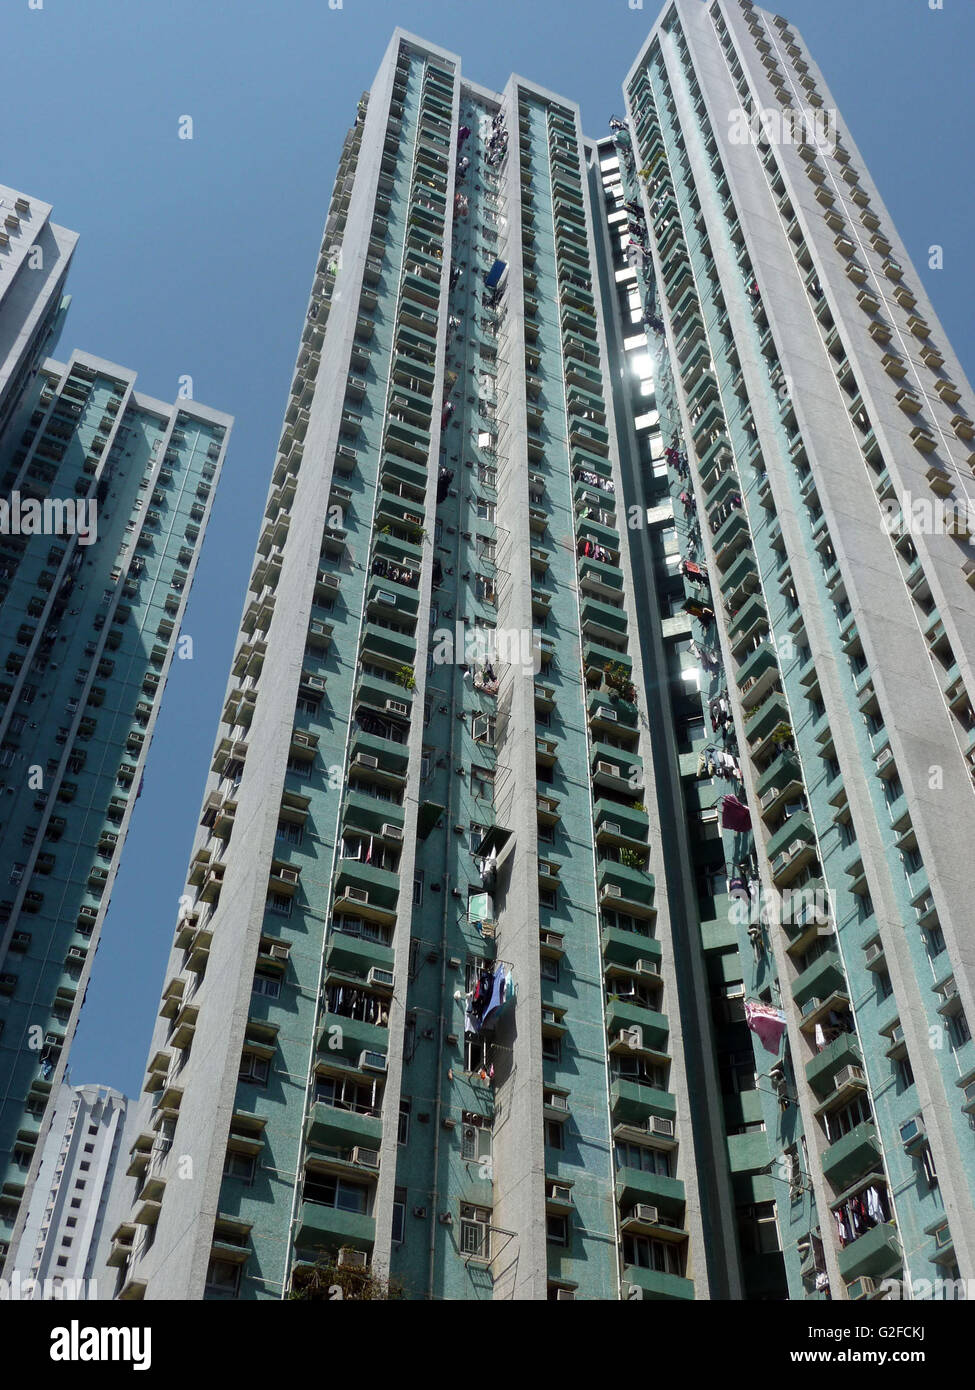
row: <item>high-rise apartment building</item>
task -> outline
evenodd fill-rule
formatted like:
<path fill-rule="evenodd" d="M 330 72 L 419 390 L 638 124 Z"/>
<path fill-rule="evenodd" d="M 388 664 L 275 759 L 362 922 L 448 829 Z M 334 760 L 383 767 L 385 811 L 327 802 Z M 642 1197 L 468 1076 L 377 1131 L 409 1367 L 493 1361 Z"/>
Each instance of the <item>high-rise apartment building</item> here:
<path fill-rule="evenodd" d="M 26 1215 L 25 1197 L 37 1176 L 51 1099 L 62 1077 L 143 770 L 226 447 L 230 418 L 190 400 L 167 404 L 136 392 L 134 372 L 77 351 L 65 365 L 47 358 L 21 395 L 0 442 L 0 662 L 0 824 L 2 831 L 0 929 L 0 1245 L 18 1243 Z"/>
<path fill-rule="evenodd" d="M 78 235 L 51 222 L 52 207 L 5 185 L 0 185 L 0 332 L 0 433 L 4 430 L 45 355 L 53 352 L 68 304 L 63 297 L 64 284 Z"/>
<path fill-rule="evenodd" d="M 35 1298 L 68 1297 L 92 1299 L 99 1297 L 99 1253 L 109 1209 L 108 1202 L 117 1163 L 127 1153 L 126 1138 L 127 1098 L 111 1088 L 97 1085 L 72 1086 L 66 1083 L 57 1088 L 52 1099 L 51 1119 L 18 1250 L 12 1253 L 11 1263 L 20 1280 L 18 1295 Z"/>
<path fill-rule="evenodd" d="M 972 393 L 820 74 L 789 25 L 736 0 L 676 0 L 663 11 L 625 82 L 626 115 L 609 141 L 585 142 L 576 105 L 516 76 L 497 94 L 462 78 L 458 57 L 397 30 L 342 152 L 148 1065 L 132 1165 L 131 1213 L 112 1235 L 119 1298 L 288 1298 L 322 1256 L 392 1279 L 410 1299 L 867 1298 L 886 1280 L 973 1274 L 971 975 L 963 926 L 963 841 L 972 822 L 971 551 L 963 505 L 939 508 L 946 525 L 926 528 L 904 494 L 933 504 L 965 501 Z"/>

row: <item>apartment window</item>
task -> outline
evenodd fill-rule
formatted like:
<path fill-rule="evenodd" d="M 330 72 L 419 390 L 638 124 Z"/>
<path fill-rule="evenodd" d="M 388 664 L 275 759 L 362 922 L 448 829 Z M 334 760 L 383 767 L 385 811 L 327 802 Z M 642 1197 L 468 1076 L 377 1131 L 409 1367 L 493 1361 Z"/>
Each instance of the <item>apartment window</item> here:
<path fill-rule="evenodd" d="M 243 1053 L 241 1060 L 238 1080 L 244 1082 L 266 1086 L 269 1074 L 269 1060 L 249 1053 Z"/>
<path fill-rule="evenodd" d="M 495 583 L 493 579 L 485 575 L 477 574 L 475 577 L 475 595 L 478 600 L 491 604 L 495 604 L 496 598 Z"/>
<path fill-rule="evenodd" d="M 546 1221 L 546 1229 L 547 1242 L 554 1245 L 565 1247 L 569 1246 L 569 1225 L 567 1216 L 548 1214 Z"/>
<path fill-rule="evenodd" d="M 554 1151 L 563 1151 L 565 1147 L 564 1132 L 562 1124 L 556 1120 L 546 1120 L 544 1124 L 545 1144 Z"/>
<path fill-rule="evenodd" d="M 833 1143 L 861 1123 L 870 1121 L 872 1117 L 869 1101 L 863 1095 L 846 1106 L 823 1117 L 828 1140 Z"/>
<path fill-rule="evenodd" d="M 492 501 L 480 497 L 477 501 L 477 518 L 492 524 L 496 523 L 496 504 Z"/>
<path fill-rule="evenodd" d="M 542 1056 L 544 1060 L 559 1062 L 561 1059 L 561 1039 L 555 1037 L 543 1036 L 542 1041 Z"/>
<path fill-rule="evenodd" d="M 293 905 L 293 900 L 287 895 L 276 894 L 272 893 L 268 897 L 266 901 L 266 910 L 282 916 L 291 916 Z"/>
<path fill-rule="evenodd" d="M 256 1170 L 256 1160 L 254 1156 L 228 1151 L 225 1157 L 225 1161 L 223 1170 L 224 1176 L 231 1177 L 241 1181 L 248 1185 L 253 1183 Z"/>
<path fill-rule="evenodd" d="M 485 833 L 486 827 L 473 822 L 469 824 L 469 848 L 472 853 L 476 853 L 479 847 Z"/>
<path fill-rule="evenodd" d="M 773 1253 L 780 1249 L 775 1202 L 766 1202 L 741 1207 L 738 1211 L 738 1227 L 743 1253 L 750 1255 Z"/>
<path fill-rule="evenodd" d="M 205 1284 L 205 1294 L 228 1298 L 238 1297 L 242 1266 L 232 1262 L 213 1259 L 208 1266 Z"/>
<path fill-rule="evenodd" d="M 271 998 L 279 998 L 281 991 L 281 984 L 280 975 L 267 971 L 258 970 L 255 974 L 252 986 L 252 993 Z"/>
<path fill-rule="evenodd" d="M 549 981 L 556 982 L 559 980 L 560 970 L 560 962 L 556 959 L 548 957 L 542 957 L 540 963 L 540 970 L 541 978 Z"/>
<path fill-rule="evenodd" d="M 680 1247 L 671 1243 L 640 1236 L 623 1235 L 623 1258 L 625 1264 L 680 1276 L 683 1272 Z"/>
<path fill-rule="evenodd" d="M 409 1141 L 410 1121 L 412 1105 L 411 1098 L 403 1097 L 400 1101 L 399 1109 L 397 1139 L 398 1144 L 406 1145 Z"/>
<path fill-rule="evenodd" d="M 496 717 L 488 714 L 474 714 L 472 718 L 472 735 L 475 742 L 484 743 L 489 746 L 493 746 L 495 742 L 496 730 Z"/>
<path fill-rule="evenodd" d="M 495 773 L 493 769 L 479 766 L 471 766 L 471 787 L 472 795 L 479 799 L 493 802 Z"/>
<path fill-rule="evenodd" d="M 477 537 L 476 547 L 478 558 L 489 562 L 494 563 L 496 559 L 496 543 L 493 539 L 479 534 Z"/>
<path fill-rule="evenodd" d="M 405 1217 L 407 1197 L 407 1191 L 403 1188 L 395 1188 L 394 1193 L 394 1200 L 392 1212 L 392 1219 L 391 1236 L 393 1244 L 402 1244 L 405 1239 Z"/>
<path fill-rule="evenodd" d="M 615 1158 L 617 1168 L 631 1168 L 643 1172 L 666 1176 L 672 1176 L 672 1160 L 670 1152 L 632 1143 L 618 1142 L 615 1146 Z"/>
<path fill-rule="evenodd" d="M 971 1036 L 965 1013 L 959 1013 L 949 1020 L 948 1025 L 949 1038 L 953 1048 L 958 1049 L 970 1040 Z"/>
<path fill-rule="evenodd" d="M 461 1209 L 460 1238 L 460 1249 L 462 1254 L 486 1260 L 490 1258 L 490 1235 L 491 1209 L 462 1204 Z"/>
<path fill-rule="evenodd" d="M 301 845 L 303 837 L 303 825 L 292 822 L 284 821 L 277 824 L 276 838 L 281 841 L 293 845 Z"/>
<path fill-rule="evenodd" d="M 722 1090 L 724 1094 L 738 1094 L 756 1089 L 754 1053 L 749 1052 L 730 1052 L 722 1058 L 721 1066 Z"/>
<path fill-rule="evenodd" d="M 929 1145 L 926 1143 L 920 1155 L 921 1163 L 926 1179 L 930 1188 L 934 1188 L 938 1186 L 938 1179 L 932 1154 Z"/>
<path fill-rule="evenodd" d="M 901 1089 L 906 1089 L 914 1084 L 914 1076 L 909 1057 L 905 1057 L 897 1063 L 897 1068 L 899 1083 Z"/>

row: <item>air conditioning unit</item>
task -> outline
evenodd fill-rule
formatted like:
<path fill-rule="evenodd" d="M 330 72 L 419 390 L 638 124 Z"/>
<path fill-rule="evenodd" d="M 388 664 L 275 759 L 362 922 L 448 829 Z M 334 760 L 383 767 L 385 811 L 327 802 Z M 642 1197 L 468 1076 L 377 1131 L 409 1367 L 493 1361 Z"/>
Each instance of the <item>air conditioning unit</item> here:
<path fill-rule="evenodd" d="M 636 970 L 638 974 L 645 974 L 656 975 L 657 971 L 656 963 L 653 960 L 644 958 L 637 961 L 636 966 Z"/>
<path fill-rule="evenodd" d="M 874 1293 L 876 1287 L 873 1279 L 868 1276 L 864 1276 L 847 1285 L 848 1296 L 851 1301 L 856 1301 L 868 1298 Z"/>
<path fill-rule="evenodd" d="M 791 843 L 788 848 L 788 853 L 790 857 L 798 853 L 806 847 L 807 842 L 800 840 L 796 840 Z"/>
<path fill-rule="evenodd" d="M 389 823 L 383 823 L 381 830 L 381 834 L 384 838 L 396 840 L 403 840 L 403 830 L 400 826 Z"/>
<path fill-rule="evenodd" d="M 877 756 L 875 760 L 878 768 L 882 768 L 893 756 L 892 750 L 888 747 L 882 750 Z"/>
<path fill-rule="evenodd" d="M 360 752 L 355 755 L 354 762 L 357 765 L 370 768 L 378 768 L 378 759 L 376 756 Z"/>
<path fill-rule="evenodd" d="M 386 591 L 378 591 L 375 595 L 375 601 L 381 605 L 395 607 L 397 602 L 396 596 Z"/>
<path fill-rule="evenodd" d="M 284 944 L 272 944 L 268 953 L 272 959 L 287 961 L 289 958 L 289 947 Z"/>
<path fill-rule="evenodd" d="M 949 1228 L 946 1223 L 934 1232 L 934 1238 L 935 1244 L 938 1249 L 943 1249 L 953 1245 L 953 1239 Z"/>
<path fill-rule="evenodd" d="M 604 822 L 601 828 L 609 834 L 613 834 L 618 836 L 622 836 L 622 829 L 619 823 L 609 822 Z"/>
<path fill-rule="evenodd" d="M 360 1070 L 385 1073 L 387 1069 L 387 1060 L 386 1055 L 375 1051 L 367 1050 L 360 1053 L 358 1066 Z"/>
<path fill-rule="evenodd" d="M 386 699 L 384 708 L 388 712 L 406 716 L 410 714 L 410 707 L 408 703 L 396 700 Z"/>
<path fill-rule="evenodd" d="M 596 712 L 604 720 L 610 722 L 618 722 L 618 712 L 607 706 L 600 706 Z"/>
<path fill-rule="evenodd" d="M 632 1211 L 632 1216 L 638 1220 L 650 1224 L 659 1224 L 659 1212 L 657 1207 L 647 1204 L 637 1204 Z"/>
<path fill-rule="evenodd" d="M 558 1183 L 551 1183 L 548 1188 L 547 1199 L 553 1202 L 564 1204 L 571 1204 L 572 1198 L 571 1187 L 567 1185 Z"/>
<path fill-rule="evenodd" d="M 965 1104 L 975 1104 L 975 1080 L 967 1084 L 964 1088 L 963 1095 Z"/>
<path fill-rule="evenodd" d="M 822 1004 L 822 1000 L 817 996 L 806 1001 L 801 1010 L 803 1018 L 810 1015 L 818 1010 Z"/>
<path fill-rule="evenodd" d="M 920 1142 L 925 1136 L 926 1132 L 922 1116 L 918 1114 L 899 1126 L 899 1131 L 901 1142 L 906 1148 Z"/>
<path fill-rule="evenodd" d="M 403 518 L 404 521 L 418 526 L 422 526 L 424 518 L 420 515 L 411 513 L 404 513 Z"/>
<path fill-rule="evenodd" d="M 380 967 L 373 967 L 368 971 L 367 980 L 368 984 L 381 986 L 392 988 L 394 984 L 394 971 Z"/>
<path fill-rule="evenodd" d="M 545 1103 L 549 1108 L 564 1111 L 568 1111 L 569 1105 L 567 1096 L 556 1094 L 550 1095 Z"/>
<path fill-rule="evenodd" d="M 658 1137 L 673 1138 L 675 1134 L 675 1122 L 671 1119 L 664 1117 L 650 1116 L 647 1122 L 647 1132 Z"/>
<path fill-rule="evenodd" d="M 884 953 L 884 948 L 881 942 L 874 942 L 867 947 L 865 953 L 865 964 L 868 968 L 883 957 Z"/>
<path fill-rule="evenodd" d="M 559 1014 L 555 1009 L 548 1007 L 543 1007 L 541 1011 L 541 1020 L 543 1024 L 557 1024 L 559 1021 Z"/>
<path fill-rule="evenodd" d="M 571 1300 L 575 1300 L 575 1291 L 567 1289 L 558 1289 L 556 1293 L 556 1301 Z"/>
<path fill-rule="evenodd" d="M 352 1162 L 361 1166 L 374 1169 L 379 1169 L 380 1157 L 379 1150 L 357 1146 L 352 1149 L 351 1158 Z"/>
<path fill-rule="evenodd" d="M 325 678 L 319 676 L 310 675 L 303 677 L 302 684 L 310 689 L 324 691 L 326 687 L 326 682 Z"/>
<path fill-rule="evenodd" d="M 616 776 L 620 775 L 619 770 L 616 765 L 607 761 L 597 761 L 595 769 L 596 773 L 601 773 L 612 776 Z"/>
<path fill-rule="evenodd" d="M 855 1083 L 866 1083 L 866 1077 L 862 1068 L 851 1065 L 843 1068 L 834 1075 L 833 1084 L 835 1090 L 839 1090 L 848 1085 Z"/>
<path fill-rule="evenodd" d="M 337 1263 L 338 1267 L 360 1268 L 366 1268 L 368 1261 L 367 1253 L 349 1249 L 341 1249 L 338 1254 Z"/>
<path fill-rule="evenodd" d="M 603 886 L 601 894 L 602 898 L 622 898 L 622 890 L 620 886 L 612 884 L 607 884 Z"/>
<path fill-rule="evenodd" d="M 345 895 L 349 900 L 365 904 L 369 902 L 369 896 L 367 890 L 352 886 L 348 886 L 345 890 Z"/>
<path fill-rule="evenodd" d="M 903 1027 L 898 1024 L 892 1028 L 889 1034 L 890 1042 L 893 1047 L 901 1044 L 905 1041 L 905 1037 Z"/>
<path fill-rule="evenodd" d="M 549 947 L 562 949 L 564 942 L 563 936 L 559 933 L 548 931 L 542 931 L 540 935 L 540 945 Z"/>

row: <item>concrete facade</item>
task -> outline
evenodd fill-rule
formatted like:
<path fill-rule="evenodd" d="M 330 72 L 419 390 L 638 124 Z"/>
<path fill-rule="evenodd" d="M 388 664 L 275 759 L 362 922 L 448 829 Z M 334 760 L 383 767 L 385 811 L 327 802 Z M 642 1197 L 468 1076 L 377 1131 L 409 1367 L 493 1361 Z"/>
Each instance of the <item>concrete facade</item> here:
<path fill-rule="evenodd" d="M 397 30 L 346 140 L 326 225 L 151 1051 L 123 1218 L 111 1238 L 120 1299 L 289 1298 L 322 1256 L 392 1279 L 410 1299 L 838 1299 L 875 1297 L 885 1280 L 971 1274 L 974 1090 L 962 846 L 972 824 L 971 545 L 961 507 L 941 530 L 909 524 L 904 495 L 966 501 L 971 391 L 817 68 L 787 22 L 738 2 L 668 4 L 624 82 L 626 117 L 611 140 L 585 142 L 576 105 L 516 75 L 496 94 L 463 78 L 458 56 Z M 503 969 L 515 988 L 486 1027 L 478 1027 L 475 989 Z M 781 114 L 831 112 L 823 139 L 784 138 Z M 760 1006 L 785 1029 L 767 1050 L 747 1025 Z M 754 140 L 740 135 L 758 110 L 774 111 Z"/>

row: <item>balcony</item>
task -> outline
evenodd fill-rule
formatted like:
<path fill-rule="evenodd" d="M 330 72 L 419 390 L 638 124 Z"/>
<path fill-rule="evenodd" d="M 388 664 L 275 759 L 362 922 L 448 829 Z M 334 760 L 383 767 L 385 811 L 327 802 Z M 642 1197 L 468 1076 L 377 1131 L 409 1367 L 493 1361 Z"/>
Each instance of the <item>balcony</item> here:
<path fill-rule="evenodd" d="M 295 1235 L 295 1246 L 302 1250 L 334 1253 L 338 1248 L 349 1247 L 370 1253 L 373 1247 L 375 1230 L 373 1218 L 362 1214 L 351 1212 L 335 1207 L 328 1207 L 314 1201 L 303 1201 L 300 1208 L 298 1225 Z"/>
<path fill-rule="evenodd" d="M 643 870 L 631 868 L 624 864 L 603 860 L 598 865 L 599 904 L 633 915 L 646 918 L 656 916 L 653 902 L 655 887 L 653 875 Z"/>
<path fill-rule="evenodd" d="M 870 1229 L 846 1246 L 840 1253 L 838 1259 L 839 1269 L 845 1283 L 867 1275 L 877 1279 L 894 1273 L 902 1265 L 902 1254 L 895 1226 L 885 1222 Z"/>
<path fill-rule="evenodd" d="M 624 1207 L 639 1203 L 647 1203 L 658 1207 L 660 1211 L 674 1217 L 682 1216 L 686 1198 L 683 1182 L 674 1178 L 630 1167 L 622 1167 L 616 1173 L 616 1190 L 618 1202 Z"/>
<path fill-rule="evenodd" d="M 336 879 L 336 907 L 341 903 L 343 910 L 379 920 L 395 919 L 400 880 L 397 873 L 351 859 L 340 859 Z"/>
<path fill-rule="evenodd" d="M 676 1099 L 671 1093 L 657 1089 L 634 1079 L 617 1077 L 612 1080 L 610 1097 L 614 1126 L 623 1125 L 631 1128 L 645 1129 L 647 1120 L 653 1116 L 674 1121 L 676 1117 Z"/>
<path fill-rule="evenodd" d="M 717 565 L 720 570 L 730 563 L 742 548 L 749 543 L 751 538 L 745 514 L 741 508 L 735 507 L 714 534 L 713 545 Z"/>
<path fill-rule="evenodd" d="M 405 742 L 399 742 L 370 733 L 360 728 L 355 728 L 353 733 L 350 745 L 350 754 L 354 763 L 372 768 L 373 764 L 363 761 L 363 759 L 377 758 L 382 773 L 395 774 L 397 778 L 405 777 L 409 761 L 409 748 Z"/>
<path fill-rule="evenodd" d="M 336 970 L 365 977 L 373 967 L 389 970 L 393 970 L 394 958 L 393 949 L 367 937 L 357 936 L 333 929 L 330 934 L 326 950 L 326 965 L 329 970 Z"/>
<path fill-rule="evenodd" d="M 406 665 L 412 666 L 416 653 L 416 643 L 414 638 L 407 633 L 397 632 L 374 623 L 367 622 L 364 629 L 362 641 L 363 655 L 374 652 Z"/>
<path fill-rule="evenodd" d="M 766 851 L 771 862 L 783 851 L 797 852 L 798 842 L 801 841 L 814 849 L 815 843 L 815 834 L 812 822 L 808 812 L 802 811 L 789 816 L 767 842 Z"/>
<path fill-rule="evenodd" d="M 638 847 L 646 844 L 649 826 L 649 819 L 646 812 L 638 809 L 633 805 L 603 799 L 599 799 L 595 804 L 594 811 L 597 835 L 600 839 L 623 847 L 632 846 Z"/>
<path fill-rule="evenodd" d="M 772 736 L 783 726 L 791 728 L 789 707 L 784 692 L 774 690 L 763 702 L 750 710 L 745 722 L 745 737 L 754 756 L 767 747 Z"/>
<path fill-rule="evenodd" d="M 735 644 L 739 644 L 746 639 L 768 629 L 768 618 L 760 595 L 754 595 L 740 610 L 729 624 L 729 637 Z"/>
<path fill-rule="evenodd" d="M 651 1054 L 657 1056 L 666 1055 L 669 1036 L 669 1023 L 666 1016 L 643 1005 L 612 997 L 606 1003 L 606 1027 L 611 1039 L 611 1050 L 620 1051 L 628 1055 Z"/>
<path fill-rule="evenodd" d="M 359 1145 L 374 1149 L 380 1148 L 382 1133 L 382 1118 L 377 1112 L 366 1112 L 332 1106 L 322 1102 L 315 1102 L 305 1123 L 305 1138 L 309 1143 L 323 1147 L 353 1147 Z"/>
<path fill-rule="evenodd" d="M 793 983 L 793 995 L 797 1004 L 801 1006 L 814 999 L 825 999 L 834 993 L 846 992 L 846 982 L 838 952 L 834 949 L 829 949 L 798 975 Z"/>
<path fill-rule="evenodd" d="M 631 793 L 635 802 L 644 784 L 643 763 L 639 755 L 597 741 L 592 745 L 590 753 L 593 785 L 623 794 Z"/>
<path fill-rule="evenodd" d="M 841 1191 L 865 1174 L 882 1167 L 881 1158 L 881 1149 L 874 1124 L 867 1120 L 857 1125 L 847 1134 L 826 1148 L 822 1157 L 823 1174 L 833 1187 Z"/>
<path fill-rule="evenodd" d="M 783 752 L 763 771 L 756 784 L 756 792 L 759 798 L 763 813 L 773 805 L 765 800 L 768 794 L 773 791 L 779 796 L 802 790 L 801 769 L 796 755 L 791 752 Z"/>
<path fill-rule="evenodd" d="M 632 1265 L 625 1265 L 623 1272 L 623 1282 L 642 1291 L 641 1297 L 650 1300 L 693 1300 L 695 1296 L 693 1281 L 676 1275 Z"/>
<path fill-rule="evenodd" d="M 327 1012 L 322 1015 L 318 1030 L 317 1048 L 320 1053 L 332 1059 L 344 1058 L 352 1064 L 356 1064 L 362 1052 L 368 1051 L 386 1055 L 389 1045 L 389 1032 L 387 1027 L 351 1018 L 332 1012 Z"/>

